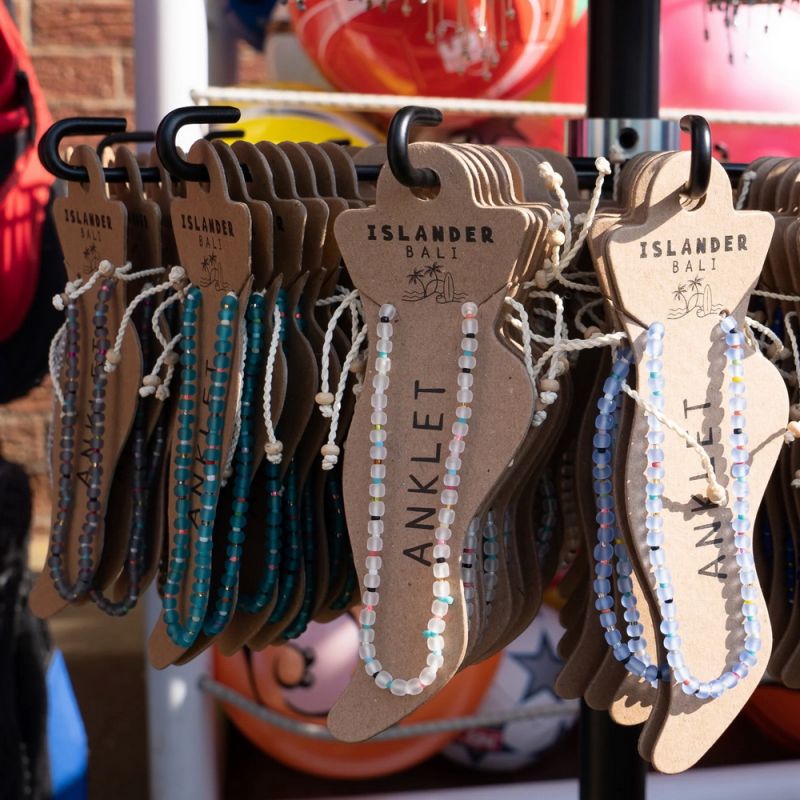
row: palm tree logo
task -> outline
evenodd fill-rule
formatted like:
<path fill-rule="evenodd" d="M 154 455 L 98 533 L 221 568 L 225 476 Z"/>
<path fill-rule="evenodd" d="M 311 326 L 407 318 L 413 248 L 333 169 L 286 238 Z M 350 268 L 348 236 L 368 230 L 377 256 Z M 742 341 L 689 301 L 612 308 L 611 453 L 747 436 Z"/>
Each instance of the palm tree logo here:
<path fill-rule="evenodd" d="M 465 300 L 466 294 L 455 292 L 455 285 L 452 273 L 445 271 L 440 263 L 434 262 L 429 265 L 419 268 L 415 268 L 407 275 L 408 283 L 411 288 L 405 291 L 402 297 L 404 301 L 418 301 L 431 297 L 435 297 L 438 303 L 458 302 Z"/>
<path fill-rule="evenodd" d="M 84 266 L 84 270 L 87 272 L 93 272 L 96 270 L 99 263 L 99 259 L 97 253 L 97 248 L 96 244 L 90 244 L 83 250 Z"/>
<path fill-rule="evenodd" d="M 679 319 L 694 311 L 697 317 L 703 317 L 717 313 L 721 310 L 722 306 L 713 303 L 711 287 L 703 284 L 703 276 L 698 276 L 689 280 L 685 285 L 679 283 L 672 295 L 676 303 L 683 303 L 678 307 L 670 309 L 668 319 Z"/>
<path fill-rule="evenodd" d="M 201 267 L 203 270 L 203 278 L 197 283 L 202 287 L 213 286 L 216 291 L 226 291 L 229 287 L 222 274 L 222 265 L 220 264 L 216 254 L 212 253 L 202 260 Z"/>

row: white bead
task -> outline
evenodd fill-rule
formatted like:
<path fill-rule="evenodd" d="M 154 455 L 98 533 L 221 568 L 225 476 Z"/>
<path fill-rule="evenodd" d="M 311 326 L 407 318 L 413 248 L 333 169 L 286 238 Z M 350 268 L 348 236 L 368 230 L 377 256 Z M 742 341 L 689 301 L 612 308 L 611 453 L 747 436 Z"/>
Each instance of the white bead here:
<path fill-rule="evenodd" d="M 371 396 L 371 404 L 373 408 L 378 409 L 382 409 L 386 407 L 388 402 L 388 398 L 384 394 L 380 393 L 376 393 Z"/>
<path fill-rule="evenodd" d="M 433 558 L 444 558 L 446 559 L 450 557 L 450 546 L 443 544 L 436 544 L 433 549 Z"/>
<path fill-rule="evenodd" d="M 435 578 L 441 579 L 448 578 L 450 573 L 448 563 L 435 563 L 433 566 L 433 574 Z"/>
<path fill-rule="evenodd" d="M 460 454 L 465 450 L 465 442 L 461 439 L 453 439 L 448 443 L 448 448 L 451 453 Z"/>
<path fill-rule="evenodd" d="M 370 471 L 370 477 L 383 480 L 386 474 L 386 468 L 384 464 L 372 464 Z"/>
<path fill-rule="evenodd" d="M 369 520 L 367 529 L 368 533 L 374 536 L 381 536 L 384 531 L 384 524 L 382 520 Z"/>
<path fill-rule="evenodd" d="M 446 541 L 450 539 L 452 535 L 452 531 L 446 526 L 440 526 L 435 531 L 435 538 L 438 540 Z"/>
<path fill-rule="evenodd" d="M 379 599 L 379 594 L 376 592 L 367 590 L 362 593 L 362 604 L 364 605 L 377 606 Z"/>
<path fill-rule="evenodd" d="M 436 635 L 437 636 L 428 637 L 426 641 L 427 643 L 428 650 L 433 651 L 442 651 L 444 648 L 444 640 L 442 636 Z"/>
<path fill-rule="evenodd" d="M 369 537 L 367 541 L 367 547 L 368 551 L 372 551 L 377 552 L 382 550 L 382 539 L 379 537 Z"/>
<path fill-rule="evenodd" d="M 427 629 L 437 634 L 442 634 L 445 630 L 446 624 L 444 620 L 439 617 L 434 616 L 428 621 Z"/>
<path fill-rule="evenodd" d="M 373 376 L 373 386 L 377 393 L 384 393 L 389 386 L 389 378 L 385 375 L 379 373 Z"/>
<path fill-rule="evenodd" d="M 375 675 L 382 670 L 382 665 L 378 660 L 374 659 L 364 664 L 366 674 L 371 677 Z"/>
<path fill-rule="evenodd" d="M 455 510 L 443 508 L 439 510 L 438 520 L 441 524 L 446 525 L 450 525 L 454 522 L 455 518 Z"/>
<path fill-rule="evenodd" d="M 390 691 L 393 695 L 400 696 L 404 696 L 406 693 L 407 684 L 406 680 L 397 678 L 395 678 L 390 687 Z"/>
<path fill-rule="evenodd" d="M 478 306 L 473 302 L 469 301 L 462 304 L 461 311 L 462 315 L 466 317 L 476 317 L 478 313 Z"/>
<path fill-rule="evenodd" d="M 368 658 L 372 658 L 375 656 L 376 650 L 375 646 L 370 643 L 363 643 L 358 647 L 359 656 L 362 660 L 366 660 Z"/>
<path fill-rule="evenodd" d="M 381 557 L 377 556 L 368 556 L 365 560 L 365 566 L 370 572 L 380 570 L 382 565 L 382 561 Z"/>
<path fill-rule="evenodd" d="M 360 612 L 359 617 L 361 625 L 374 625 L 376 618 L 376 614 L 374 610 L 362 609 Z"/>
<path fill-rule="evenodd" d="M 492 589 L 496 588 L 498 581 L 498 576 L 491 572 L 484 574 L 484 583 L 488 588 Z"/>
<path fill-rule="evenodd" d="M 419 678 L 412 678 L 407 681 L 406 692 L 409 695 L 418 695 L 423 691 L 424 687 Z"/>
<path fill-rule="evenodd" d="M 387 416 L 385 412 L 380 410 L 374 410 L 371 415 L 371 424 L 385 426 L 387 422 Z"/>
<path fill-rule="evenodd" d="M 458 390 L 456 397 L 459 403 L 471 403 L 473 400 L 473 392 L 468 389 L 463 388 Z"/>
<path fill-rule="evenodd" d="M 441 492 L 440 499 L 441 503 L 445 505 L 456 505 L 458 501 L 458 492 L 452 489 L 446 489 Z"/>
<path fill-rule="evenodd" d="M 474 353 L 478 348 L 478 341 L 476 338 L 472 338 L 464 337 L 461 342 L 461 347 L 463 351 L 472 352 Z"/>
<path fill-rule="evenodd" d="M 476 358 L 472 356 L 465 356 L 463 355 L 458 358 L 458 364 L 459 368 L 464 369 L 474 369 L 476 366 Z"/>
<path fill-rule="evenodd" d="M 470 373 L 465 373 L 459 372 L 457 375 L 457 382 L 460 387 L 464 388 L 468 388 L 472 386 L 474 381 L 474 376 Z"/>
<path fill-rule="evenodd" d="M 450 595 L 450 591 L 449 582 L 445 580 L 439 580 L 433 582 L 433 593 L 435 597 L 439 598 L 443 597 L 447 597 Z"/>
<path fill-rule="evenodd" d="M 460 482 L 460 476 L 446 473 L 443 477 L 442 482 L 447 487 L 455 487 L 459 486 Z"/>
<path fill-rule="evenodd" d="M 384 515 L 385 511 L 385 505 L 382 501 L 369 502 L 369 516 L 380 517 Z"/>
<path fill-rule="evenodd" d="M 436 677 L 436 670 L 429 666 L 422 669 L 419 676 L 419 680 L 423 686 L 429 686 L 435 681 Z"/>
<path fill-rule="evenodd" d="M 451 430 L 454 436 L 458 436 L 463 437 L 468 434 L 469 428 L 467 424 L 462 422 L 457 422 L 452 423 Z"/>
<path fill-rule="evenodd" d="M 378 352 L 387 353 L 391 353 L 393 346 L 391 340 L 387 338 L 379 338 L 376 343 L 376 348 Z"/>
<path fill-rule="evenodd" d="M 382 374 L 390 373 L 391 367 L 391 362 L 389 358 L 383 357 L 378 357 L 375 361 L 375 367 L 376 371 Z"/>
<path fill-rule="evenodd" d="M 373 629 L 365 629 L 363 628 L 358 630 L 358 636 L 359 642 L 364 643 L 370 643 L 374 642 L 375 632 Z"/>
<path fill-rule="evenodd" d="M 448 612 L 449 608 L 449 604 L 443 601 L 437 599 L 432 602 L 431 611 L 433 615 L 440 617 L 444 617 Z"/>
<path fill-rule="evenodd" d="M 487 541 L 484 542 L 483 551 L 485 555 L 497 555 L 499 552 L 499 544 L 496 542 Z"/>
<path fill-rule="evenodd" d="M 429 653 L 426 662 L 433 670 L 437 670 L 443 666 L 444 660 L 443 656 L 438 653 Z"/>
<path fill-rule="evenodd" d="M 395 318 L 396 312 L 396 307 L 391 304 L 384 304 L 380 307 L 378 316 L 381 318 L 385 317 L 391 320 Z"/>
<path fill-rule="evenodd" d="M 462 406 L 456 407 L 456 416 L 463 418 L 470 418 L 472 415 L 472 410 L 467 406 Z"/>
<path fill-rule="evenodd" d="M 393 326 L 389 323 L 385 323 L 379 322 L 376 327 L 377 339 L 391 339 L 393 332 Z"/>
<path fill-rule="evenodd" d="M 375 681 L 376 685 L 380 688 L 386 688 L 392 680 L 392 677 L 390 673 L 382 669 L 375 677 Z"/>
<path fill-rule="evenodd" d="M 374 446 L 370 448 L 370 458 L 375 461 L 381 461 L 386 460 L 387 456 L 387 449 L 382 446 Z"/>
<path fill-rule="evenodd" d="M 462 322 L 462 333 L 467 334 L 476 334 L 478 331 L 478 323 L 477 319 L 463 319 Z"/>
<path fill-rule="evenodd" d="M 369 493 L 371 497 L 385 497 L 386 488 L 384 484 L 380 483 L 370 483 L 369 486 Z"/>
<path fill-rule="evenodd" d="M 377 589 L 380 584 L 380 574 L 368 572 L 364 576 L 363 580 L 363 584 L 366 588 L 371 589 Z"/>
<path fill-rule="evenodd" d="M 462 464 L 461 459 L 456 456 L 451 455 L 446 459 L 445 464 L 445 468 L 449 470 L 451 469 L 456 470 L 460 469 Z"/>

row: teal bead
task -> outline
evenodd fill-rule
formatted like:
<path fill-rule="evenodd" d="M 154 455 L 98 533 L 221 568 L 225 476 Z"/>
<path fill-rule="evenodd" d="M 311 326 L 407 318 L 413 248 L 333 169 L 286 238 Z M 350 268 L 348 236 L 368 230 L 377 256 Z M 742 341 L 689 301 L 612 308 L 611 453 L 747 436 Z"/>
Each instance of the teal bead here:
<path fill-rule="evenodd" d="M 175 610 L 167 610 L 164 614 L 164 622 L 168 625 L 173 625 L 179 621 L 179 613 Z"/>

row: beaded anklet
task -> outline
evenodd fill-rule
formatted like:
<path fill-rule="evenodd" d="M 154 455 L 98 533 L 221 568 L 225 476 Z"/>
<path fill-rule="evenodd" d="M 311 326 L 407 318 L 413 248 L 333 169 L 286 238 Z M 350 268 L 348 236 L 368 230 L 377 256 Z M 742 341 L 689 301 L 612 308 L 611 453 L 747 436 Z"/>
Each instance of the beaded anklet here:
<path fill-rule="evenodd" d="M 475 604 L 475 576 L 477 556 L 478 538 L 480 531 L 481 517 L 474 517 L 470 522 L 464 540 L 460 561 L 461 579 L 466 606 L 467 620 L 471 619 L 474 614 Z"/>
<path fill-rule="evenodd" d="M 613 462 L 622 386 L 631 366 L 632 354 L 630 348 L 617 348 L 611 373 L 604 383 L 602 396 L 597 401 L 598 413 L 592 453 L 595 500 L 597 509 L 597 544 L 594 549 L 595 573 L 593 588 L 596 594 L 595 608 L 599 613 L 599 621 L 605 632 L 604 636 L 616 659 L 634 676 L 652 682 L 669 680 L 669 666 L 658 668 L 646 653 L 646 644 L 630 576 L 633 570 L 625 544 L 616 525 L 616 507 L 613 490 Z M 625 611 L 624 618 L 628 624 L 626 632 L 629 638 L 626 644 L 617 626 L 617 616 L 611 591 L 612 559 L 616 556 L 616 588 Z M 660 547 L 648 537 L 648 545 Z"/>
<path fill-rule="evenodd" d="M 272 597 L 278 583 L 281 560 L 281 552 L 283 533 L 283 490 L 280 477 L 281 467 L 281 457 L 275 457 L 271 461 L 269 455 L 265 464 L 266 484 L 266 493 L 268 506 L 265 529 L 265 544 L 263 569 L 255 590 L 252 594 L 240 592 L 237 599 L 237 610 L 250 614 L 258 613 L 264 609 Z M 286 300 L 287 294 L 285 289 L 279 289 L 276 300 L 280 320 L 279 341 L 282 346 L 286 337 Z M 270 395 L 265 386 L 264 403 L 266 407 L 270 402 Z"/>
<path fill-rule="evenodd" d="M 300 567 L 302 563 L 302 551 L 300 539 L 300 510 L 298 498 L 296 470 L 294 458 L 289 463 L 282 489 L 282 509 L 285 538 L 281 553 L 280 574 L 277 602 L 268 620 L 271 625 L 282 621 L 290 605 L 299 577 Z"/>
<path fill-rule="evenodd" d="M 232 510 L 227 537 L 226 557 L 217 593 L 216 603 L 204 622 L 203 631 L 207 636 L 214 636 L 222 631 L 230 619 L 233 609 L 233 598 L 238 582 L 241 562 L 242 546 L 246 535 L 247 515 L 249 507 L 248 498 L 251 486 L 251 473 L 254 461 L 253 445 L 255 416 L 254 403 L 262 358 L 264 331 L 264 295 L 256 292 L 251 295 L 246 313 L 246 352 L 242 379 L 241 416 L 238 441 L 234 458 L 234 476 L 232 486 Z"/>
<path fill-rule="evenodd" d="M 389 304 L 381 306 L 376 330 L 378 342 L 373 387 L 370 441 L 371 475 L 366 570 L 364 577 L 363 607 L 360 613 L 359 654 L 367 674 L 373 677 L 378 688 L 387 689 L 396 696 L 417 695 L 434 682 L 443 662 L 445 617 L 454 599 L 450 594 L 448 558 L 450 554 L 449 540 L 458 497 L 459 474 L 471 410 L 473 376 L 472 372 L 476 365 L 478 321 L 478 306 L 469 302 L 462 305 L 462 352 L 458 359 L 459 368 L 456 419 L 452 426 L 453 438 L 450 442 L 438 517 L 439 525 L 435 532 L 432 617 L 423 633 L 429 652 L 427 663 L 418 676 L 407 680 L 393 677 L 376 657 L 374 628 L 379 594 L 383 524 L 387 449 L 386 412 L 393 330 L 392 321 L 396 315 L 396 308 Z"/>
<path fill-rule="evenodd" d="M 59 486 L 59 509 L 53 529 L 51 555 L 49 562 L 51 578 L 58 593 L 66 601 L 73 602 L 90 590 L 95 573 L 94 552 L 95 537 L 101 520 L 101 487 L 103 472 L 103 438 L 105 431 L 105 393 L 108 375 L 103 368 L 107 352 L 111 346 L 107 324 L 108 304 L 116 282 L 110 277 L 103 281 L 97 295 L 93 318 L 94 332 L 94 379 L 91 404 L 89 453 L 91 458 L 87 479 L 87 510 L 78 547 L 78 578 L 72 585 L 68 585 L 64 572 L 64 554 L 67 548 L 65 524 L 69 506 L 69 486 L 73 472 L 73 454 L 76 411 L 68 426 L 66 422 L 67 412 L 63 416 L 60 458 L 61 474 Z M 67 312 L 67 340 L 68 390 L 65 400 L 69 394 L 74 372 L 74 392 L 77 393 L 78 316 L 76 307 L 70 316 L 70 301 Z"/>
<path fill-rule="evenodd" d="M 707 682 L 698 680 L 687 667 L 683 656 L 670 573 L 666 567 L 663 551 L 658 547 L 650 549 L 650 561 L 658 586 L 657 590 L 668 662 L 684 693 L 702 699 L 720 697 L 726 690 L 734 688 L 757 662 L 756 657 L 761 645 L 760 630 L 755 602 L 757 577 L 749 532 L 750 528 L 748 494 L 749 457 L 744 414 L 746 406 L 742 353 L 744 338 L 734 317 L 729 315 L 721 320 L 720 327 L 726 338 L 732 427 L 730 442 L 731 477 L 734 542 L 742 602 L 744 645 L 733 668 L 722 672 L 719 677 Z M 659 446 L 663 434 L 660 421 L 648 414 L 648 491 L 646 524 L 648 541 L 659 546 L 663 541 L 663 468 L 664 451 Z M 661 373 L 664 335 L 664 326 L 656 321 L 647 331 L 646 350 L 651 392 L 650 401 L 656 409 L 662 410 L 664 380 Z"/>
<path fill-rule="evenodd" d="M 140 581 L 146 565 L 146 541 L 145 536 L 152 483 L 150 479 L 163 454 L 164 432 L 161 428 L 161 448 L 157 439 L 148 459 L 147 446 L 147 406 L 142 399 L 138 398 L 135 418 L 131 434 L 132 439 L 131 454 L 133 465 L 131 488 L 133 503 L 133 513 L 126 562 L 128 585 L 126 596 L 118 602 L 108 599 L 103 592 L 97 589 L 91 590 L 90 597 L 102 611 L 112 616 L 124 616 L 137 605 L 141 590 Z M 148 296 L 141 301 L 140 312 L 137 316 L 136 325 L 139 336 L 145 373 L 150 369 L 150 326 L 153 309 L 152 298 Z"/>
<path fill-rule="evenodd" d="M 226 392 L 231 363 L 233 325 L 238 309 L 238 298 L 232 294 L 225 295 L 220 302 L 208 408 L 206 447 L 203 453 L 203 477 L 197 533 L 194 572 L 188 621 L 183 625 L 178 605 L 183 581 L 189 561 L 192 529 L 192 486 L 196 383 L 197 379 L 196 329 L 197 313 L 203 295 L 197 287 L 191 287 L 186 297 L 182 321 L 181 348 L 182 383 L 178 406 L 178 442 L 174 460 L 176 484 L 174 488 L 176 517 L 174 525 L 173 545 L 168 564 L 162 604 L 164 609 L 163 619 L 170 639 L 179 647 L 187 648 L 194 642 L 202 627 L 208 605 L 212 563 L 213 531 L 222 468 L 221 457 Z"/>

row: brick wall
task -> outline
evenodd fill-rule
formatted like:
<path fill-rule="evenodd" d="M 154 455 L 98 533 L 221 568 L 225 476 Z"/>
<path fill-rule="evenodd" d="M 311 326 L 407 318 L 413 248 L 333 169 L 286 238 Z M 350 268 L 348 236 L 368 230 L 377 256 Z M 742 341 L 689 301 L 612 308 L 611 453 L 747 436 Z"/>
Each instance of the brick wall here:
<path fill-rule="evenodd" d="M 12 7 L 55 119 L 76 115 L 125 116 L 135 126 L 134 87 L 133 0 L 13 0 Z M 45 449 L 45 434 L 49 421 L 51 392 L 49 385 L 35 389 L 28 397 L 6 406 L 0 406 L 0 454 L 23 465 L 30 476 L 34 493 L 34 512 L 31 562 L 36 568 L 43 563 L 49 531 L 50 510 Z M 240 43 L 237 53 L 242 83 L 258 81 L 263 75 L 263 56 L 244 43 Z"/>

